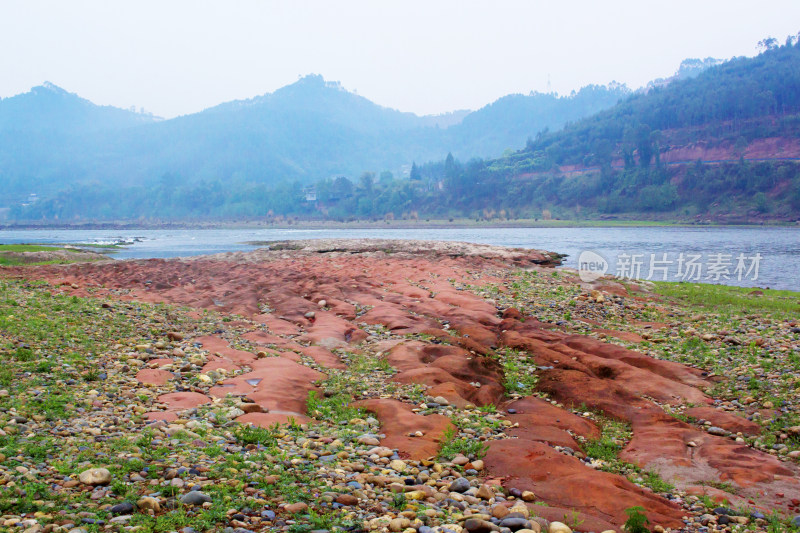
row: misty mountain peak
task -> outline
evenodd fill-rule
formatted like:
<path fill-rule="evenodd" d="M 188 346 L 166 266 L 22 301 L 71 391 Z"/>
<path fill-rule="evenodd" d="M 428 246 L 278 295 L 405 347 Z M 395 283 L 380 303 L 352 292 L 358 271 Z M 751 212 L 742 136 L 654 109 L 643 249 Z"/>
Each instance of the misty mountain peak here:
<path fill-rule="evenodd" d="M 308 74 L 298 79 L 298 81 L 293 84 L 289 85 L 289 87 L 293 86 L 302 87 L 308 87 L 321 89 L 326 88 L 332 89 L 345 90 L 339 81 L 326 81 L 321 74 Z"/>
<path fill-rule="evenodd" d="M 28 92 L 0 100 L 0 132 L 5 130 L 22 131 L 42 131 L 53 132 L 57 131 L 74 133 L 90 131 L 105 131 L 129 127 L 153 121 L 153 117 L 110 106 L 99 106 L 46 80 L 40 85 L 32 87 Z"/>
<path fill-rule="evenodd" d="M 283 87 L 275 91 L 271 96 L 278 98 L 288 97 L 295 98 L 317 98 L 334 97 L 338 96 L 345 97 L 360 98 L 355 94 L 345 89 L 339 81 L 326 81 L 322 75 L 318 74 L 309 74 L 302 77 L 292 84 Z"/>
<path fill-rule="evenodd" d="M 79 97 L 77 94 L 71 93 L 57 85 L 48 81 L 44 81 L 42 84 L 31 88 L 29 92 L 18 96 L 22 97 L 26 96 L 41 97 L 49 97 L 70 98 L 79 101 L 84 101 L 88 104 L 89 102 Z"/>
<path fill-rule="evenodd" d="M 44 89 L 56 94 L 70 94 L 64 89 L 53 83 L 48 81 L 44 81 L 41 86 L 35 87 L 31 90 Z"/>

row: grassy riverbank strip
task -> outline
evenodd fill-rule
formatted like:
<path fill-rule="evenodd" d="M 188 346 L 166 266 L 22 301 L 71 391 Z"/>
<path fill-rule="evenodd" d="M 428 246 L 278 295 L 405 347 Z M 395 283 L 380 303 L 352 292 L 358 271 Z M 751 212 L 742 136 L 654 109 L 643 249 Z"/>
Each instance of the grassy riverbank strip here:
<path fill-rule="evenodd" d="M 107 259 L 109 255 L 118 249 L 118 245 L 66 244 L 0 244 L 0 266 L 63 264 L 96 261 Z"/>

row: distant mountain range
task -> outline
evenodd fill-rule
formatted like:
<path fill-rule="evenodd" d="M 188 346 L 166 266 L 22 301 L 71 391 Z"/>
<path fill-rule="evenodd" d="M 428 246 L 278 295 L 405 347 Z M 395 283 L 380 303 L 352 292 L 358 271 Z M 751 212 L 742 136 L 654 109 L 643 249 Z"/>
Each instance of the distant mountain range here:
<path fill-rule="evenodd" d="M 275 215 L 346 217 L 405 216 L 418 210 L 436 215 L 480 217 L 485 210 L 536 216 L 549 209 L 566 217 L 595 212 L 598 216 L 632 211 L 664 213 L 702 197 L 701 211 L 714 203 L 716 192 L 685 187 L 669 166 L 679 159 L 716 158 L 707 148 L 735 153 L 770 155 L 770 147 L 759 140 L 770 135 L 796 136 L 798 47 L 786 45 L 754 58 L 686 60 L 673 77 L 658 80 L 635 92 L 622 85 L 588 86 L 567 96 L 537 93 L 508 95 L 480 109 L 423 117 L 378 105 L 314 74 L 276 91 L 249 99 L 224 103 L 195 114 L 164 120 L 142 113 L 94 104 L 49 83 L 0 101 L 0 216 L 16 220 L 85 220 L 221 218 Z M 772 189 L 756 176 L 766 172 L 772 176 L 791 171 L 789 166 L 736 170 L 746 180 L 743 196 L 759 193 L 759 210 L 783 189 Z M 714 177 L 697 181 L 723 187 L 728 171 L 720 168 Z M 309 202 L 303 186 L 314 186 L 317 202 Z M 408 181 L 413 161 L 417 163 L 417 180 Z"/>
<path fill-rule="evenodd" d="M 97 105 L 47 82 L 29 92 L 0 100 L 0 208 L 36 192 L 41 198 L 77 185 L 96 184 L 101 187 L 132 187 L 158 183 L 166 174 L 182 183 L 208 182 L 272 184 L 297 180 L 306 183 L 338 175 L 354 178 L 364 171 L 407 173 L 413 161 L 443 158 L 449 151 L 462 158 L 497 156 L 508 148 L 517 149 L 542 130 L 555 128 L 610 107 L 631 92 L 621 85 L 587 87 L 566 97 L 549 94 L 509 95 L 475 112 L 461 111 L 435 116 L 421 116 L 382 107 L 314 74 L 283 88 L 252 99 L 225 103 L 198 113 L 167 120 L 113 107 Z"/>

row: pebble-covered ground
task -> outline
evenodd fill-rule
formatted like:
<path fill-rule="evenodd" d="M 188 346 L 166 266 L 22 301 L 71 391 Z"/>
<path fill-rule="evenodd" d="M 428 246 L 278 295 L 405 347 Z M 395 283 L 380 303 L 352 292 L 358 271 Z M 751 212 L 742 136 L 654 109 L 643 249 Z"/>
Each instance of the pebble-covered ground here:
<path fill-rule="evenodd" d="M 240 400 L 226 399 L 183 412 L 173 423 L 149 423 L 143 415 L 159 408 L 157 397 L 176 390 L 204 392 L 224 374 L 200 374 L 209 353 L 181 339 L 212 333 L 236 340 L 239 327 L 230 327 L 228 318 L 209 313 L 188 318 L 186 311 L 163 305 L 118 302 L 51 294 L 49 286 L 4 280 L 0 305 L 4 364 L 0 374 L 1 526 L 26 532 L 128 530 L 133 531 L 280 530 L 288 531 L 381 529 L 397 531 L 439 523 L 459 531 L 467 520 L 489 520 L 497 496 L 489 486 L 479 484 L 480 448 L 453 436 L 436 460 L 404 461 L 391 449 L 379 445 L 378 420 L 347 404 L 353 392 L 357 398 L 390 397 L 417 402 L 426 414 L 439 412 L 456 417 L 460 435 L 492 435 L 504 427 L 501 415 L 476 408 L 457 410 L 426 400 L 421 387 L 385 387 L 383 380 L 393 372 L 382 362 L 341 352 L 348 369 L 332 372 L 320 397 L 309 397 L 310 422 L 264 429 L 232 422 L 248 408 Z M 138 382 L 137 373 L 168 356 L 175 363 L 158 368 L 178 374 L 181 379 L 160 388 Z M 521 507 L 516 521 L 534 527 L 526 507 Z M 391 336 L 375 327 L 377 340 Z M 438 504 L 418 503 L 432 495 Z"/>
<path fill-rule="evenodd" d="M 592 470 L 619 474 L 642 489 L 642 501 L 658 494 L 663 516 L 682 515 L 685 531 L 790 531 L 800 493 L 780 494 L 788 502 L 779 515 L 722 479 L 686 484 L 654 469 L 638 467 L 624 452 L 635 434 L 630 424 L 595 407 L 563 401 L 547 386 L 552 377 L 532 352 L 503 345 L 478 358 L 484 369 L 468 393 L 416 379 L 408 353 L 455 354 L 471 337 L 440 319 L 443 334 L 392 327 L 390 319 L 367 320 L 378 309 L 352 300 L 352 322 L 359 326 L 358 342 L 332 344 L 307 338 L 261 316 L 143 302 L 127 289 L 36 282 L 29 274 L 0 283 L 0 527 L 19 532 L 170 531 L 456 531 L 622 531 L 607 514 L 559 507 L 549 491 L 575 492 L 580 482 L 550 477 L 535 491 L 493 474 L 505 467 L 498 455 L 523 469 L 526 460 L 513 445 L 531 437 L 524 432 L 567 421 L 566 431 L 548 436 L 543 467 L 556 473 L 562 461 L 576 461 Z M 800 447 L 797 298 L 792 294 L 741 295 L 724 301 L 706 294 L 678 294 L 672 287 L 581 286 L 569 273 L 543 268 L 494 268 L 456 279 L 438 280 L 458 292 L 478 295 L 501 315 L 517 310 L 524 328 L 526 315 L 562 332 L 622 345 L 660 360 L 676 361 L 705 372 L 713 407 L 649 399 L 668 415 L 715 436 L 766 452 L 782 464 L 795 465 Z M 259 382 L 271 382 L 274 365 L 289 358 L 305 368 L 304 382 L 286 382 L 258 397 Z M 296 322 L 319 323 L 338 304 L 309 295 L 318 311 L 304 311 Z M 276 396 L 301 401 L 301 409 L 265 408 Z M 642 516 L 624 500 L 618 507 L 630 511 L 629 531 Z M 413 281 L 409 286 L 435 295 L 442 287 Z M 259 301 L 258 313 L 277 315 L 270 301 Z M 721 411 L 743 421 L 733 432 L 730 418 L 715 419 Z M 391 421 L 409 423 L 386 434 Z M 542 426 L 524 417 L 545 416 Z M 650 531 L 670 530 L 651 521 Z M 411 320 L 424 317 L 410 310 Z"/>

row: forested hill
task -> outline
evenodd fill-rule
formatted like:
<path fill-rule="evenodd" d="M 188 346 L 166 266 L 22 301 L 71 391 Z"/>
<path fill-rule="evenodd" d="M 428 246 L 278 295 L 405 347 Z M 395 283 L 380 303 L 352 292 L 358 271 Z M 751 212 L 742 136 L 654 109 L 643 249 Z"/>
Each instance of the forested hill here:
<path fill-rule="evenodd" d="M 156 119 L 150 115 L 108 106 L 98 106 L 87 100 L 68 92 L 49 82 L 44 82 L 43 85 L 32 88 L 29 92 L 5 99 L 0 98 L 0 131 L 63 133 L 75 134 L 117 130 L 154 122 Z"/>
<path fill-rule="evenodd" d="M 528 147 L 528 151 L 545 151 L 554 162 L 561 164 L 604 163 L 616 156 L 631 156 L 633 151 L 648 153 L 647 142 L 654 146 L 661 141 L 659 132 L 674 130 L 695 130 L 695 141 L 705 140 L 717 142 L 742 137 L 747 140 L 773 135 L 797 136 L 795 118 L 800 110 L 800 46 L 794 39 L 783 46 L 773 46 L 753 58 L 737 58 L 706 70 L 694 78 L 679 81 L 631 96 L 617 106 L 575 123 L 559 132 L 546 135 Z M 773 125 L 766 130 L 758 118 L 768 118 Z"/>
<path fill-rule="evenodd" d="M 424 165 L 420 173 L 429 180 L 441 180 L 451 211 L 480 217 L 501 211 L 529 216 L 658 218 L 756 222 L 769 219 L 800 220 L 800 43 L 793 37 L 780 47 L 772 40 L 764 40 L 765 50 L 754 58 L 737 58 L 707 69 L 692 79 L 683 79 L 633 95 L 609 109 L 566 126 L 563 130 L 541 134 L 521 151 L 500 158 L 459 163 L 458 158 Z"/>
<path fill-rule="evenodd" d="M 34 87 L 27 93 L 0 100 L 0 207 L 23 194 L 42 193 L 62 188 L 74 182 L 76 176 L 85 175 L 86 169 L 107 164 L 106 160 L 114 154 L 107 147 L 108 137 L 153 123 L 157 120 L 149 115 L 107 106 L 98 106 L 47 82 L 41 86 Z"/>
<path fill-rule="evenodd" d="M 50 83 L 15 97 L 0 100 L 0 207 L 14 207 L 13 212 L 23 217 L 82 216 L 141 216 L 141 201 L 119 205 L 162 187 L 189 202 L 190 190 L 200 190 L 198 198 L 210 197 L 209 191 L 241 190 L 252 186 L 271 187 L 284 183 L 308 184 L 337 175 L 356 179 L 364 170 L 391 171 L 396 177 L 407 173 L 413 161 L 444 157 L 449 151 L 464 159 L 475 154 L 494 156 L 523 145 L 527 138 L 546 128 L 555 128 L 611 106 L 630 92 L 623 86 L 589 87 L 563 98 L 553 94 L 513 95 L 477 111 L 423 117 L 383 107 L 312 74 L 270 94 L 224 104 L 190 115 L 167 120 L 93 104 Z M 212 216 L 235 214 L 237 208 L 211 206 L 200 200 L 162 213 L 152 212 L 164 199 L 161 193 L 156 202 L 150 202 L 148 216 L 182 216 L 192 212 Z M 56 203 L 19 207 L 32 192 L 42 200 L 60 200 Z M 104 212 L 94 211 L 89 202 L 105 203 Z"/>
<path fill-rule="evenodd" d="M 450 151 L 457 155 L 467 155 L 471 157 L 494 157 L 510 147 L 517 148 L 522 146 L 527 138 L 532 137 L 544 130 L 560 130 L 564 125 L 592 115 L 599 111 L 613 106 L 631 93 L 625 86 L 613 82 L 607 86 L 589 85 L 563 98 L 558 98 L 554 94 L 532 93 L 528 95 L 515 94 L 506 96 L 487 106 L 464 117 L 463 121 L 447 131 L 448 145 L 459 149 Z"/>

